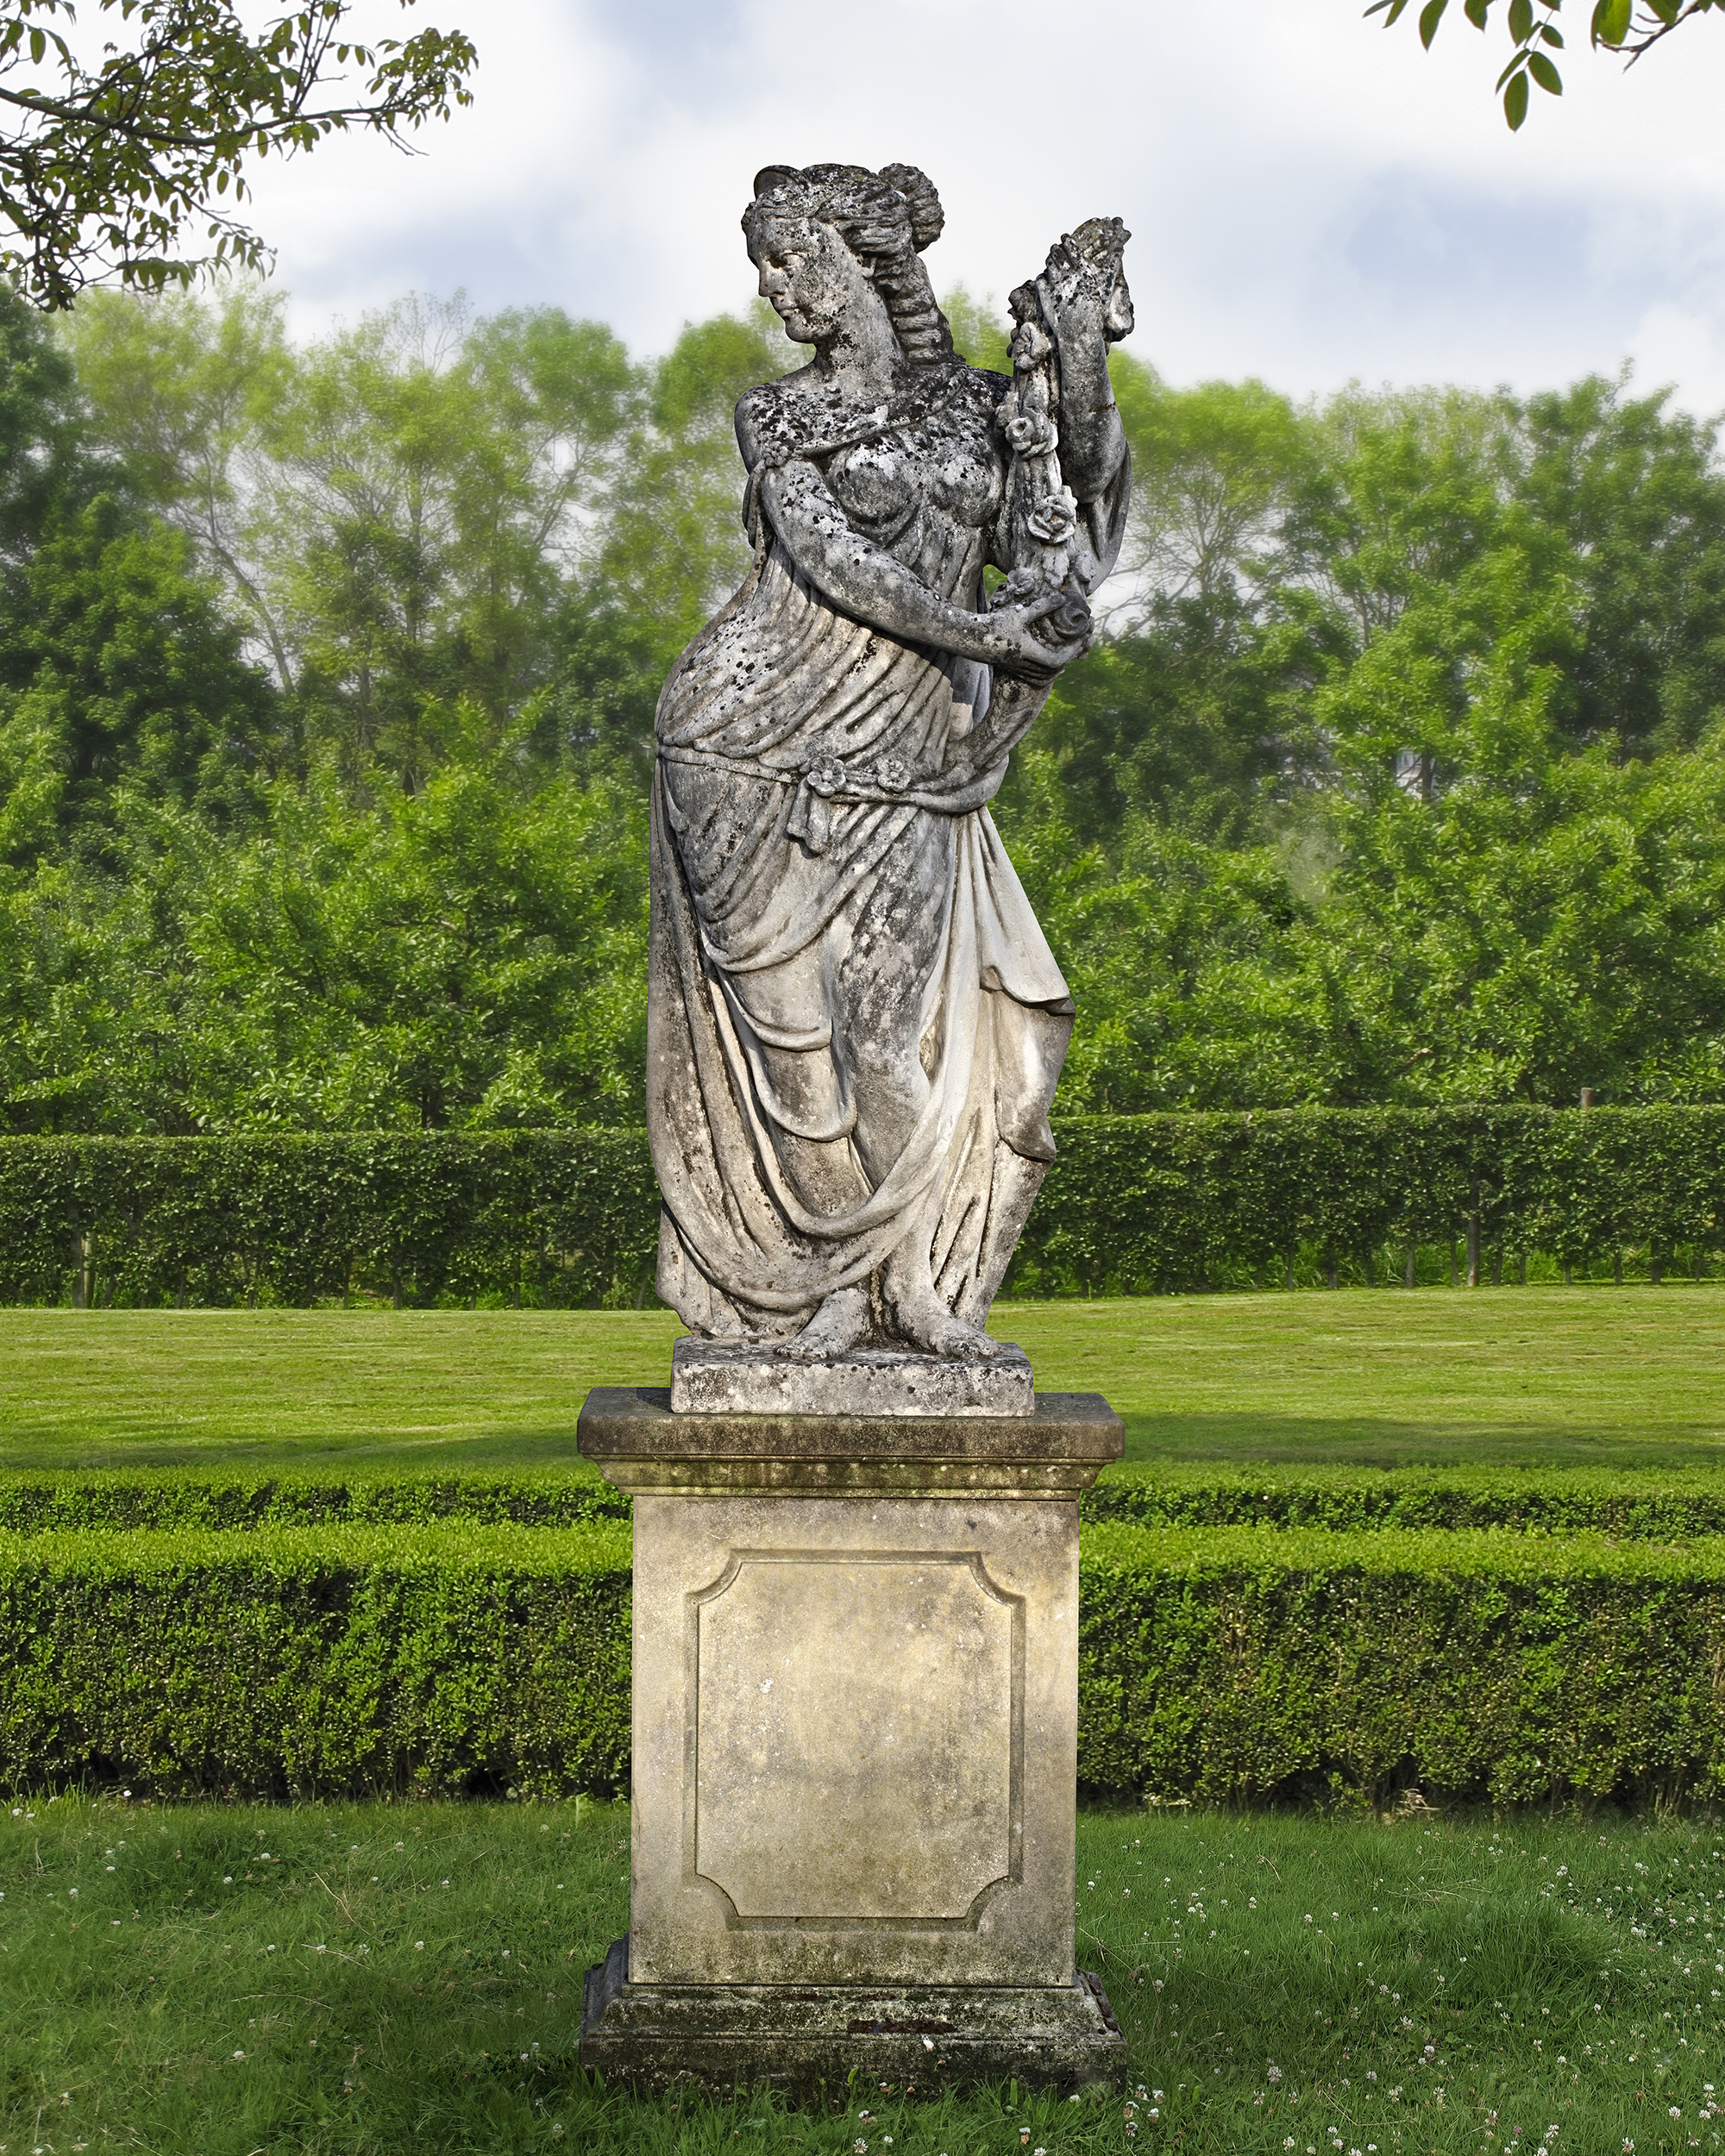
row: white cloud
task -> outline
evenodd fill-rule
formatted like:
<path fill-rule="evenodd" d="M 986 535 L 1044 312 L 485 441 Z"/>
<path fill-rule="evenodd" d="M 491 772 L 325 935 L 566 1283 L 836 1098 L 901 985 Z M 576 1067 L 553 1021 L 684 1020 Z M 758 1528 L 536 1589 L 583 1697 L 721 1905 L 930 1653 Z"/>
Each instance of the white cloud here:
<path fill-rule="evenodd" d="M 549 303 L 615 322 L 637 348 L 663 348 L 683 321 L 745 301 L 751 285 L 737 223 L 754 169 L 769 160 L 910 159 L 930 170 L 948 206 L 948 232 L 930 263 L 937 281 L 1003 295 L 1063 223 L 1117 211 L 1135 230 L 1129 264 L 1140 304 L 1138 350 L 1176 379 L 1253 373 L 1297 392 L 1359 379 L 1552 383 L 1634 356 L 1645 379 L 1673 379 L 1698 406 L 1725 403 L 1725 313 L 1718 304 L 1725 229 L 1725 28 L 1703 20 L 1622 77 L 1615 61 L 1574 52 L 1562 103 L 1539 97 L 1526 129 L 1511 138 L 1490 96 L 1501 32 L 1482 40 L 1456 15 L 1427 56 L 1406 22 L 1389 34 L 1361 20 L 1355 0 L 1071 0 L 1057 16 L 1027 0 L 420 0 L 425 19 L 467 26 L 482 51 L 477 107 L 420 138 L 427 155 L 405 161 L 373 141 L 336 141 L 260 181 L 256 208 L 304 334 L 406 291 L 467 289 L 479 307 Z"/>

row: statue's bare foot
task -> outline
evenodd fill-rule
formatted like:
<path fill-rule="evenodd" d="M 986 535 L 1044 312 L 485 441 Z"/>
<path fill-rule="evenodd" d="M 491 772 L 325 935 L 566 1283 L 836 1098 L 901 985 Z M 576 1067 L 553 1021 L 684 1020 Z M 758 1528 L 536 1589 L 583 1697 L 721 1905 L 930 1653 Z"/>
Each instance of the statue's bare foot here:
<path fill-rule="evenodd" d="M 893 1304 L 892 1313 L 896 1327 L 908 1345 L 926 1354 L 955 1360 L 990 1359 L 1001 1353 L 1001 1347 L 982 1329 L 954 1316 L 931 1288 L 926 1294 L 899 1299 Z"/>
<path fill-rule="evenodd" d="M 837 1290 L 825 1299 L 806 1326 L 796 1334 L 781 1344 L 778 1352 L 790 1359 L 811 1362 L 825 1361 L 843 1355 L 857 1346 L 868 1334 L 870 1320 L 867 1290 L 862 1287 Z"/>

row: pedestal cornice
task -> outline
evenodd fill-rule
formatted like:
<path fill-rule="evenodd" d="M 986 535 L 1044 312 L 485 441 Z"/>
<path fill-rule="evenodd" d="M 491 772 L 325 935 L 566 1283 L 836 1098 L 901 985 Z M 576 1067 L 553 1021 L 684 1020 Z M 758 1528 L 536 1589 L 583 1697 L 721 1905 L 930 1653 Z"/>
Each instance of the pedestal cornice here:
<path fill-rule="evenodd" d="M 1033 1499 L 1071 1499 L 1093 1485 L 1101 1467 L 1121 1457 L 1124 1434 L 1120 1420 L 1099 1394 L 1038 1393 L 1029 1416 L 843 1416 L 672 1412 L 668 1388 L 606 1387 L 590 1391 L 578 1421 L 578 1448 L 616 1489 L 639 1494 L 920 1496 L 991 1493 Z"/>

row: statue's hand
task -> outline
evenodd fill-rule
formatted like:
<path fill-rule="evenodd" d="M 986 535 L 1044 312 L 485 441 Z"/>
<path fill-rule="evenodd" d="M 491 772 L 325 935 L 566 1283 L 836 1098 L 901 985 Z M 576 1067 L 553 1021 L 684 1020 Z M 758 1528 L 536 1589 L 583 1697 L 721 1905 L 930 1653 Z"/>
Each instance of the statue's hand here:
<path fill-rule="evenodd" d="M 1086 266 L 1070 235 L 1051 248 L 1043 274 L 1035 281 L 1044 318 L 1063 348 L 1087 339 L 1104 340 L 1111 296 Z"/>
<path fill-rule="evenodd" d="M 1040 686 L 1052 680 L 1065 667 L 1084 655 L 1091 643 L 1095 626 L 1087 611 L 1064 592 L 1055 589 L 1022 604 L 1009 604 L 982 617 L 988 627 L 988 662 L 1003 674 Z"/>

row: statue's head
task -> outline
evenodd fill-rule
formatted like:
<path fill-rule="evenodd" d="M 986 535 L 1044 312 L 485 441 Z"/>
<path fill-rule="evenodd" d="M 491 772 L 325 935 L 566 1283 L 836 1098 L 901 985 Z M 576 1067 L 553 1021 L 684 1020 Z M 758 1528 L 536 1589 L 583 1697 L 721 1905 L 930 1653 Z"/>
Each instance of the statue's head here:
<path fill-rule="evenodd" d="M 837 333 L 860 273 L 883 301 L 906 358 L 913 365 L 937 364 L 954 354 L 950 329 L 938 305 L 920 255 L 938 236 L 944 222 L 938 193 L 916 167 L 894 163 L 875 173 L 861 167 L 825 163 L 804 169 L 770 166 L 756 175 L 754 197 L 742 219 L 751 256 L 762 273 L 762 290 L 779 310 L 789 336 L 800 342 L 822 343 Z"/>

